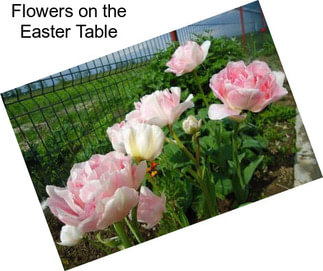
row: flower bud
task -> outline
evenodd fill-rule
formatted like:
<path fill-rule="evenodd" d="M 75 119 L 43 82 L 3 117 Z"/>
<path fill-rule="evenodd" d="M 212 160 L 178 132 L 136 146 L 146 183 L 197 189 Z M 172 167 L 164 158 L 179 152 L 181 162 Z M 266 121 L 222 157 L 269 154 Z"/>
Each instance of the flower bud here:
<path fill-rule="evenodd" d="M 197 120 L 193 115 L 189 115 L 187 119 L 183 121 L 182 127 L 186 134 L 194 134 L 199 131 L 202 124 L 202 120 Z"/>
<path fill-rule="evenodd" d="M 57 244 L 67 246 L 73 246 L 75 245 L 82 239 L 83 235 L 76 227 L 70 225 L 66 225 L 62 227 L 60 235 L 61 242 Z"/>

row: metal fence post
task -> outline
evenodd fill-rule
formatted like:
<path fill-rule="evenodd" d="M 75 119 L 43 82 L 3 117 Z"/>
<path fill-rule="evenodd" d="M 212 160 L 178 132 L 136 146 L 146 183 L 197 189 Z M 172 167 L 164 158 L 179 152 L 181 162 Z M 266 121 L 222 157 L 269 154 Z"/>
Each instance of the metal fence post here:
<path fill-rule="evenodd" d="M 178 41 L 178 38 L 176 30 L 172 31 L 170 33 L 171 40 L 174 42 Z"/>
<path fill-rule="evenodd" d="M 244 22 L 243 11 L 243 7 L 241 7 L 239 8 L 240 16 L 241 29 L 242 35 L 242 44 L 245 51 L 246 49 L 246 40 L 245 29 Z"/>
<path fill-rule="evenodd" d="M 264 43 L 266 40 L 266 32 L 265 34 L 266 30 L 266 25 L 264 15 L 262 11 L 263 10 L 260 10 L 261 14 L 262 27 L 261 31 L 263 35 L 262 34 L 263 38 Z"/>

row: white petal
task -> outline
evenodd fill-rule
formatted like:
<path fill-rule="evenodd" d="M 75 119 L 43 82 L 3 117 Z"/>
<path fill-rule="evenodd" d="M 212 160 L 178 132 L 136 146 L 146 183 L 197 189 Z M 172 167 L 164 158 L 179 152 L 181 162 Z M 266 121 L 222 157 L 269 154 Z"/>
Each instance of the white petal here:
<path fill-rule="evenodd" d="M 212 104 L 209 108 L 208 115 L 211 120 L 218 120 L 231 116 L 236 116 L 240 114 L 240 111 L 236 111 L 231 109 L 225 105 L 223 104 Z"/>
<path fill-rule="evenodd" d="M 175 94 L 179 97 L 180 100 L 181 92 L 181 88 L 179 87 L 172 87 L 171 86 L 170 91 Z"/>
<path fill-rule="evenodd" d="M 128 154 L 133 157 L 140 155 L 139 150 L 137 146 L 136 137 L 134 129 L 132 127 L 128 127 L 123 130 L 123 135 L 126 152 Z"/>
<path fill-rule="evenodd" d="M 277 83 L 281 86 L 283 86 L 284 81 L 285 77 L 285 74 L 283 72 L 279 71 L 274 71 L 271 73 L 273 73 L 276 79 Z"/>
<path fill-rule="evenodd" d="M 192 101 L 193 98 L 194 98 L 193 94 L 189 94 L 189 95 L 185 101 L 186 102 Z M 194 103 L 192 102 L 191 107 L 194 107 Z"/>
<path fill-rule="evenodd" d="M 82 238 L 83 237 L 83 233 L 79 231 L 76 227 L 68 225 L 64 225 L 61 230 L 60 237 L 61 242 L 57 244 L 59 244 L 65 246 L 73 246 L 77 244 Z"/>
<path fill-rule="evenodd" d="M 201 46 L 202 50 L 204 54 L 203 62 L 207 56 L 211 43 L 211 42 L 207 40 L 206 42 L 205 40 Z"/>

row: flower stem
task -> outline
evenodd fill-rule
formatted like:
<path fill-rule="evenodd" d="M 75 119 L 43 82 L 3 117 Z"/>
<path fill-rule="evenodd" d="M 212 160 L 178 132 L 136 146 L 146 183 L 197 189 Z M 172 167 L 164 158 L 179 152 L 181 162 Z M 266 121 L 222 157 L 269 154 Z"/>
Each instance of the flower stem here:
<path fill-rule="evenodd" d="M 196 145 L 196 155 L 195 157 L 197 162 L 199 163 L 200 157 L 200 149 L 199 136 L 196 134 L 193 135 L 193 140 Z"/>
<path fill-rule="evenodd" d="M 122 242 L 124 247 L 127 248 L 131 246 L 129 239 L 124 229 L 123 224 L 121 221 L 119 221 L 113 224 L 113 225 L 116 232 L 120 238 Z"/>
<path fill-rule="evenodd" d="M 148 180 L 151 184 L 155 192 L 159 195 L 161 195 L 160 191 L 157 184 L 156 183 L 155 179 L 149 174 L 151 173 L 147 173 L 148 177 Z"/>
<path fill-rule="evenodd" d="M 241 169 L 241 165 L 239 160 L 238 147 L 238 142 L 237 140 L 238 138 L 239 124 L 240 123 L 236 122 L 234 124 L 234 128 L 232 136 L 233 159 L 236 169 L 236 177 L 237 179 L 233 186 L 234 186 L 235 194 L 239 203 L 245 202 L 247 195 L 245 188 L 244 182 Z"/>
<path fill-rule="evenodd" d="M 173 205 L 170 204 L 168 200 L 166 202 L 166 208 L 170 215 L 176 222 L 180 222 L 180 221 L 176 213 L 176 211 Z M 161 193 L 158 187 L 154 178 L 148 173 L 148 180 L 152 185 L 154 190 L 160 197 Z"/>
<path fill-rule="evenodd" d="M 199 183 L 201 189 L 205 197 L 207 205 L 208 217 L 211 217 L 218 214 L 217 208 L 214 205 L 204 180 L 204 176 L 202 176 L 202 173 L 199 161 L 200 155 L 200 147 L 198 137 L 194 138 L 195 143 L 197 146 L 196 157 L 189 151 L 178 137 L 174 131 L 171 126 L 168 126 L 171 135 L 172 135 L 180 149 L 182 149 L 190 159 L 194 162 L 196 170 L 196 176 Z"/>
<path fill-rule="evenodd" d="M 196 70 L 193 70 L 193 74 L 195 79 L 201 95 L 203 100 L 206 107 L 209 107 L 209 105 L 205 95 L 203 89 L 201 85 L 199 76 L 197 74 Z"/>
<path fill-rule="evenodd" d="M 191 152 L 189 151 L 178 137 L 175 132 L 169 124 L 168 126 L 167 126 L 170 132 L 170 133 L 175 140 L 179 148 L 183 150 L 188 157 L 195 163 L 195 158 Z"/>
<path fill-rule="evenodd" d="M 89 239 L 86 235 L 85 237 L 82 237 L 86 240 L 94 246 L 94 247 L 99 249 L 103 251 L 108 255 L 110 252 L 107 246 L 105 246 L 101 243 L 96 242 L 90 238 Z"/>
<path fill-rule="evenodd" d="M 207 186 L 204 176 L 202 176 L 202 172 L 200 166 L 200 149 L 199 138 L 197 134 L 193 135 L 193 140 L 196 146 L 195 167 L 196 165 L 197 170 L 197 174 L 200 181 L 199 182 L 202 190 L 206 198 L 208 209 L 208 210 L 210 217 L 214 216 L 218 214 L 218 212 L 216 204 L 216 199 L 213 201 L 208 189 Z"/>
<path fill-rule="evenodd" d="M 126 217 L 125 216 L 125 221 L 130 230 L 136 239 L 138 243 L 142 243 L 143 242 L 143 238 L 139 230 L 137 218 L 137 207 L 139 206 L 137 206 L 133 208 L 131 212 L 131 221 Z"/>

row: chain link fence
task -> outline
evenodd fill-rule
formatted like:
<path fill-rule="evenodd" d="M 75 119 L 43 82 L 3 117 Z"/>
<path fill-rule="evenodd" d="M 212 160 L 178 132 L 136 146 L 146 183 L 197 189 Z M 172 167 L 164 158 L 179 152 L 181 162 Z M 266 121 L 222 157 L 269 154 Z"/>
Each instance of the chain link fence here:
<path fill-rule="evenodd" d="M 145 67 L 156 53 L 169 47 L 172 42 L 172 36 L 168 33 L 158 37 L 58 73 L 1 94 L 9 117 L 35 187 L 40 200 L 46 196 L 45 186 L 49 184 L 65 185 L 71 167 L 75 163 L 87 160 L 93 153 L 106 153 L 112 149 L 106 134 L 107 127 L 121 121 L 133 105 L 129 93 L 132 87 L 141 77 Z M 193 39 L 198 34 L 202 34 L 206 31 L 216 37 L 225 36 L 241 36 L 241 15 L 238 8 L 228 12 L 185 27 L 176 31 L 177 36 L 180 43 Z M 264 27 L 264 22 L 258 1 L 244 7 L 243 12 L 245 33 L 257 31 Z"/>

